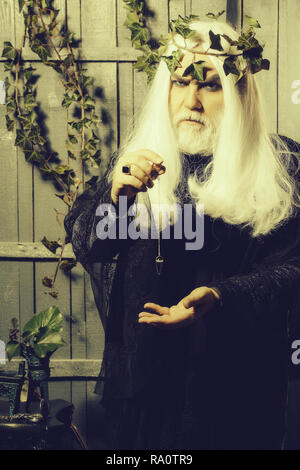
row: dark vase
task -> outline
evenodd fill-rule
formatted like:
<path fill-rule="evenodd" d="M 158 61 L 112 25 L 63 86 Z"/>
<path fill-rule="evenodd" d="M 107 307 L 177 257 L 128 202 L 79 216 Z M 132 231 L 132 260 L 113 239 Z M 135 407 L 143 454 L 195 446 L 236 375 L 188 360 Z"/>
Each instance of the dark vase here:
<path fill-rule="evenodd" d="M 50 366 L 49 368 L 50 354 L 43 358 L 36 356 L 33 352 L 26 355 L 27 364 L 28 370 L 28 376 L 29 382 L 27 403 L 26 408 L 27 412 L 31 411 L 32 402 L 34 401 L 34 395 L 39 395 L 39 401 L 40 409 L 44 408 L 48 409 L 49 405 L 48 384 L 48 380 L 50 376 Z"/>

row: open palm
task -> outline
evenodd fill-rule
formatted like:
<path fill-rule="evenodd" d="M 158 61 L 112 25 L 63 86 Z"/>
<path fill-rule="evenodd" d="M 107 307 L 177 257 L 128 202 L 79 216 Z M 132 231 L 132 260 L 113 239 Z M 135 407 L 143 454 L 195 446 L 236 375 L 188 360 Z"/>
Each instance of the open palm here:
<path fill-rule="evenodd" d="M 149 309 L 156 313 L 142 312 L 140 313 L 138 322 L 160 327 L 172 329 L 189 325 L 197 319 L 201 315 L 212 309 L 216 305 L 217 299 L 215 293 L 212 289 L 205 287 L 201 287 L 192 291 L 189 295 L 178 302 L 178 304 L 170 307 L 163 307 L 158 304 L 149 302 L 144 304 L 144 308 Z"/>

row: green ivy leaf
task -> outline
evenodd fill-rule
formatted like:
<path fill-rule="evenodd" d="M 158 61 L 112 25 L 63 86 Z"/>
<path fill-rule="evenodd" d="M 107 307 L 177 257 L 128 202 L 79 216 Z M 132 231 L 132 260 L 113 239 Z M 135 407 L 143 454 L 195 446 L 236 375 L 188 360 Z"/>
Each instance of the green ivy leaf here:
<path fill-rule="evenodd" d="M 98 164 L 92 156 L 90 156 L 89 159 L 91 163 L 91 166 L 94 168 L 99 168 L 99 165 Z"/>
<path fill-rule="evenodd" d="M 89 151 L 86 148 L 84 151 L 83 149 L 80 153 L 80 156 L 82 160 L 86 160 L 89 159 L 90 155 Z"/>
<path fill-rule="evenodd" d="M 6 126 L 8 131 L 12 131 L 14 128 L 14 120 L 10 119 L 11 118 L 7 115 L 5 116 L 6 120 Z"/>
<path fill-rule="evenodd" d="M 12 61 L 8 61 L 10 62 L 6 62 L 4 66 L 4 70 L 5 72 L 9 72 L 13 70 L 14 66 L 14 62 Z"/>
<path fill-rule="evenodd" d="M 31 47 L 32 51 L 38 55 L 44 63 L 44 61 L 47 61 L 47 59 L 51 54 L 47 45 L 46 47 L 41 41 L 36 39 L 36 41 L 35 39 L 31 45 Z"/>
<path fill-rule="evenodd" d="M 94 155 L 93 154 L 93 158 L 96 162 L 100 163 L 101 161 L 101 149 L 98 149 Z"/>
<path fill-rule="evenodd" d="M 60 165 L 55 166 L 54 169 L 56 172 L 57 173 L 61 175 L 67 172 L 72 171 L 72 169 L 67 165 L 60 164 Z"/>
<path fill-rule="evenodd" d="M 6 92 L 8 92 L 8 91 L 11 86 L 10 81 L 9 83 L 9 79 L 7 76 L 4 81 L 5 85 Z"/>
<path fill-rule="evenodd" d="M 35 70 L 36 72 L 36 69 L 30 66 L 25 69 L 25 77 L 28 82 L 32 77 Z"/>
<path fill-rule="evenodd" d="M 13 98 L 9 98 L 6 103 L 6 106 L 7 112 L 11 113 L 15 111 L 16 109 L 16 103 L 14 99 Z"/>
<path fill-rule="evenodd" d="M 71 134 L 68 134 L 68 138 L 69 140 L 73 145 L 78 144 L 78 140 L 75 135 Z"/>
<path fill-rule="evenodd" d="M 93 78 L 88 76 L 82 75 L 81 79 L 82 83 L 83 86 L 85 87 L 90 86 L 94 84 L 94 80 Z"/>
<path fill-rule="evenodd" d="M 63 61 L 66 67 L 69 68 L 72 64 L 73 66 L 74 61 L 73 56 L 72 54 L 68 54 L 66 58 Z"/>
<path fill-rule="evenodd" d="M 251 59 L 250 64 L 251 73 L 254 74 L 262 70 L 269 70 L 270 66 L 270 64 L 269 60 L 261 58 L 255 58 L 255 57 Z"/>
<path fill-rule="evenodd" d="M 69 123 L 71 127 L 75 129 L 79 132 L 81 132 L 83 124 L 83 121 L 72 121 Z"/>
<path fill-rule="evenodd" d="M 18 146 L 24 148 L 25 148 L 26 142 L 27 142 L 27 138 L 23 132 L 19 129 L 17 129 L 16 134 L 15 144 L 13 145 Z"/>
<path fill-rule="evenodd" d="M 60 63 L 57 61 L 50 61 L 46 60 L 45 62 L 44 60 L 44 64 L 53 68 L 56 72 L 61 73 L 62 71 Z"/>
<path fill-rule="evenodd" d="M 34 94 L 29 93 L 24 96 L 24 104 L 25 108 L 29 108 L 31 109 L 37 106 L 37 104 L 33 95 Z"/>
<path fill-rule="evenodd" d="M 140 18 L 136 11 L 132 11 L 134 12 L 128 12 L 126 18 L 125 23 L 124 21 L 124 26 L 129 26 L 133 23 L 139 23 L 140 19 Z"/>
<path fill-rule="evenodd" d="M 245 15 L 247 22 L 249 25 L 250 26 L 251 26 L 255 28 L 261 28 L 261 26 L 258 21 L 247 15 Z"/>
<path fill-rule="evenodd" d="M 70 151 L 68 151 L 68 157 L 72 159 L 76 160 L 76 156 Z"/>
<path fill-rule="evenodd" d="M 237 67 L 236 62 L 237 58 L 233 56 L 230 56 L 226 58 L 223 64 L 223 68 L 226 76 L 230 73 L 240 76 L 240 72 Z"/>
<path fill-rule="evenodd" d="M 221 11 L 216 14 L 215 14 L 212 12 L 207 13 L 206 16 L 211 19 L 218 20 L 218 18 L 224 14 L 225 12 L 225 10 L 223 10 Z"/>
<path fill-rule="evenodd" d="M 148 42 L 150 38 L 149 31 L 141 25 L 138 23 L 133 22 L 129 27 L 129 28 L 131 32 L 131 39 L 133 42 L 138 41 L 141 43 L 146 43 Z"/>
<path fill-rule="evenodd" d="M 91 152 L 95 152 L 97 149 L 97 144 L 93 139 L 89 139 L 86 143 L 86 149 L 90 151 Z"/>
<path fill-rule="evenodd" d="M 37 151 L 33 151 L 26 154 L 26 161 L 31 162 L 40 162 L 41 160 L 41 156 Z M 40 170 L 42 170 L 41 167 Z M 51 173 L 51 170 L 50 171 Z"/>
<path fill-rule="evenodd" d="M 186 39 L 191 37 L 196 33 L 190 29 L 188 25 L 179 20 L 172 20 L 170 23 L 170 30 L 173 32 L 175 32 L 181 36 Z"/>
<path fill-rule="evenodd" d="M 246 58 L 257 58 L 261 57 L 261 53 L 263 52 L 263 48 L 260 46 L 256 46 L 258 47 L 252 47 L 244 50 L 243 53 L 243 57 Z"/>
<path fill-rule="evenodd" d="M 11 43 L 12 42 L 5 41 L 4 44 L 4 48 L 2 53 L 2 57 L 4 57 L 8 59 L 13 60 L 15 59 L 17 55 L 17 51 L 13 46 Z"/>
<path fill-rule="evenodd" d="M 61 10 L 55 9 L 51 9 L 50 14 L 51 22 L 54 22 L 56 19 L 60 11 Z"/>
<path fill-rule="evenodd" d="M 74 101 L 73 97 L 71 97 L 66 93 L 64 96 L 64 98 L 62 102 L 62 105 L 64 108 L 68 108 Z"/>
<path fill-rule="evenodd" d="M 100 142 L 101 140 L 95 133 L 93 130 L 92 133 L 93 138 L 96 142 Z"/>
<path fill-rule="evenodd" d="M 163 56 L 163 58 L 167 65 L 170 72 L 173 73 L 177 67 L 178 68 L 180 66 L 180 62 L 183 56 L 183 54 L 181 50 L 175 50 L 177 51 L 173 51 L 171 56 Z"/>
<path fill-rule="evenodd" d="M 191 64 L 185 70 L 183 74 L 184 77 L 187 76 L 191 75 L 195 80 L 201 81 L 205 80 L 206 76 L 206 72 L 204 68 L 205 61 L 201 60 Z"/>
<path fill-rule="evenodd" d="M 210 38 L 211 42 L 210 49 L 221 51 L 223 50 L 223 48 L 221 44 L 220 35 L 221 34 L 214 34 L 212 30 L 210 30 L 209 33 Z"/>

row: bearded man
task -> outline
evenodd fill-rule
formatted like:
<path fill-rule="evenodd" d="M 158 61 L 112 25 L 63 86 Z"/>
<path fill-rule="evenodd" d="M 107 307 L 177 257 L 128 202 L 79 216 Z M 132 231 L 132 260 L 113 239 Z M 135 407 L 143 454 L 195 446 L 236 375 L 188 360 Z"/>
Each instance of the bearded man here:
<path fill-rule="evenodd" d="M 104 178 L 78 198 L 65 220 L 65 227 L 77 258 L 89 273 L 96 301 L 105 331 L 105 349 L 96 392 L 100 394 L 106 411 L 111 449 L 279 449 L 283 447 L 288 377 L 288 313 L 292 308 L 300 278 L 300 259 L 299 188 L 296 174 L 299 146 L 290 139 L 268 134 L 261 95 L 254 75 L 248 70 L 242 78 L 224 74 L 222 57 L 207 53 L 210 46 L 209 31 L 236 39 L 236 33 L 228 25 L 218 22 L 195 22 L 190 26 L 196 34 L 187 41 L 177 35 L 169 51 L 181 47 L 184 54 L 179 67 L 171 75 L 165 63 L 160 64 L 134 132 L 120 152 L 114 155 Z M 135 220 L 138 212 L 120 213 L 121 196 L 127 201 L 129 208 L 146 206 L 151 216 L 152 207 L 161 208 L 157 237 L 106 237 L 99 223 L 104 220 L 103 204 L 112 207 L 110 216 L 117 229 Z M 175 222 L 164 216 L 164 208 L 174 205 L 183 208 L 190 203 L 194 222 L 201 203 L 204 208 L 204 242 L 200 249 L 186 249 L 187 236 L 175 237 Z M 205 78 L 199 81 L 189 72 L 191 64 L 199 60 L 204 60 Z M 222 38 L 223 49 L 230 55 L 237 50 Z M 170 238 L 163 238 L 163 230 L 171 228 Z"/>

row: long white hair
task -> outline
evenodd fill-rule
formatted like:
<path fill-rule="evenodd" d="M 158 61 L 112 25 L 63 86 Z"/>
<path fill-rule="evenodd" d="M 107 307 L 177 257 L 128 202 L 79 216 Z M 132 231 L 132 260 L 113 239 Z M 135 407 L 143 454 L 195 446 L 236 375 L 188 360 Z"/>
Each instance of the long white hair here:
<path fill-rule="evenodd" d="M 195 203 L 203 204 L 205 214 L 215 218 L 222 218 L 226 223 L 251 227 L 253 237 L 267 234 L 295 214 L 296 207 L 300 207 L 300 198 L 295 180 L 289 173 L 289 166 L 292 162 L 290 149 L 278 136 L 269 134 L 264 104 L 255 76 L 249 71 L 237 83 L 237 76 L 230 74 L 226 76 L 223 69 L 224 57 L 208 56 L 219 74 L 223 90 L 224 102 L 223 116 L 218 129 L 212 158 L 201 176 L 195 174 L 189 177 L 188 184 L 190 194 Z M 164 160 L 166 171 L 148 192 L 151 205 L 169 206 L 178 203 L 175 192 L 182 176 L 182 165 L 179 151 L 169 115 L 170 72 L 163 60 L 159 66 L 135 127 L 120 150 L 119 157 L 136 150 L 148 149 L 160 155 Z M 239 36 L 228 24 L 220 22 L 202 22 L 196 21 L 189 26 L 197 32 L 191 39 L 185 40 L 176 34 L 175 38 L 176 44 L 190 48 L 201 42 L 201 46 L 205 51 L 210 47 L 209 29 L 216 34 L 226 34 L 235 40 Z M 231 45 L 222 37 L 221 42 L 225 53 L 235 54 L 241 52 Z M 138 193 L 137 203 L 143 203 L 145 193 Z M 246 65 L 241 55 L 238 59 L 241 67 Z M 167 53 L 177 48 L 172 42 Z M 108 175 L 108 181 L 112 181 L 113 169 Z"/>

